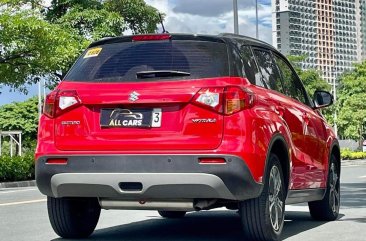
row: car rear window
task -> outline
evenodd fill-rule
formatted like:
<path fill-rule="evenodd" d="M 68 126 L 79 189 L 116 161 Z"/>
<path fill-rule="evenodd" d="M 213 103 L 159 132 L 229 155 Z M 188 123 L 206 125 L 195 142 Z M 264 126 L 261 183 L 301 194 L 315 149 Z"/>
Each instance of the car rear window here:
<path fill-rule="evenodd" d="M 148 80 L 152 81 L 163 78 L 172 79 L 181 79 L 204 78 L 224 76 L 229 76 L 227 46 L 223 43 L 204 41 L 172 40 L 174 41 L 162 41 L 128 42 L 108 44 L 94 47 L 87 49 L 77 61 L 65 77 L 65 80 L 71 81 L 92 82 L 135 82 Z M 155 78 L 139 79 L 136 74 L 144 71 L 178 71 L 188 73 L 190 75 L 178 76 L 170 76 Z"/>

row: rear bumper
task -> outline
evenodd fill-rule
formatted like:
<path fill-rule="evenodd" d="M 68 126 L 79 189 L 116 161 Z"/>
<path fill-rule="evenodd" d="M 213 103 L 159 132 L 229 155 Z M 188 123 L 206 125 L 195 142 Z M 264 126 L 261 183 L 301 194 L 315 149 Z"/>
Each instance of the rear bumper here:
<path fill-rule="evenodd" d="M 227 164 L 199 164 L 198 159 L 209 155 L 100 155 L 90 156 L 84 155 L 82 156 L 57 156 L 69 159 L 67 165 L 58 165 L 46 164 L 47 156 L 40 157 L 36 162 L 36 176 L 37 186 L 44 195 L 55 197 L 92 197 L 130 200 L 211 199 L 245 200 L 259 196 L 262 190 L 262 184 L 256 183 L 244 161 L 238 157 L 221 155 L 215 156 L 225 158 Z"/>

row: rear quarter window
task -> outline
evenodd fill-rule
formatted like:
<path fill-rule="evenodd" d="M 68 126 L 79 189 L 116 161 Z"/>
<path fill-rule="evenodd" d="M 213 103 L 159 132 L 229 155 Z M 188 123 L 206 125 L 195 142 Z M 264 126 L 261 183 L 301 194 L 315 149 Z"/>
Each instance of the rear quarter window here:
<path fill-rule="evenodd" d="M 229 76 L 228 57 L 226 44 L 223 43 L 200 41 L 174 40 L 172 41 L 128 42 L 108 44 L 91 48 L 85 51 L 65 77 L 65 80 L 71 81 L 100 82 L 137 82 L 142 80 L 137 78 L 136 73 L 143 71 L 158 71 L 164 70 L 189 72 L 190 76 L 183 76 L 165 77 L 169 79 L 181 79 L 204 78 L 224 76 Z M 143 79 L 153 81 L 154 79 Z"/>
<path fill-rule="evenodd" d="M 273 90 L 277 91 L 281 93 L 285 93 L 284 92 L 281 81 L 281 77 L 279 73 L 276 65 L 274 61 L 270 52 L 265 50 L 258 49 L 254 49 L 254 53 L 257 60 L 258 66 L 260 70 L 267 87 Z"/>

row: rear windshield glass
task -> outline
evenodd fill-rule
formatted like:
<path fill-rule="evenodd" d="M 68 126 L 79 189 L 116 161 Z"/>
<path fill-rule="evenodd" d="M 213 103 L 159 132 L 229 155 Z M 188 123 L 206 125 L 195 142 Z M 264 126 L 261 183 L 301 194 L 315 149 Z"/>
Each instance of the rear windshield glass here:
<path fill-rule="evenodd" d="M 86 50 L 78 60 L 66 76 L 64 80 L 73 81 L 98 82 L 134 82 L 160 79 L 164 78 L 171 79 L 181 79 L 204 78 L 224 76 L 229 76 L 228 58 L 226 45 L 222 43 L 201 41 L 192 41 L 175 40 L 171 41 L 131 42 L 108 44 Z M 156 76 L 145 78 L 137 74 L 145 71 L 167 71 L 169 76 Z M 178 71 L 185 74 L 173 74 Z"/>

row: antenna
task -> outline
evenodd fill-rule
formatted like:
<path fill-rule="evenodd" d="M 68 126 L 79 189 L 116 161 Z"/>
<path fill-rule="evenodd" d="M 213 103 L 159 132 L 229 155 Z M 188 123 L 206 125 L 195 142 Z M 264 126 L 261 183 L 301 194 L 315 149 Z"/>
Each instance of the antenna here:
<path fill-rule="evenodd" d="M 160 22 L 162 26 L 163 32 L 161 33 L 168 33 L 170 32 L 166 31 L 164 25 L 162 17 L 160 12 L 159 11 L 159 16 Z"/>

